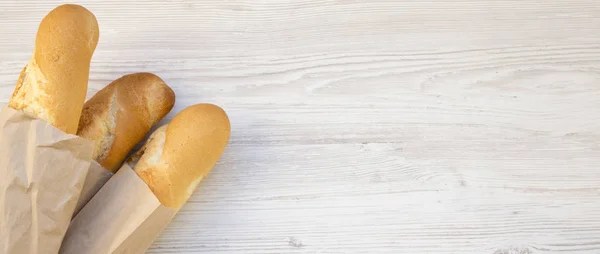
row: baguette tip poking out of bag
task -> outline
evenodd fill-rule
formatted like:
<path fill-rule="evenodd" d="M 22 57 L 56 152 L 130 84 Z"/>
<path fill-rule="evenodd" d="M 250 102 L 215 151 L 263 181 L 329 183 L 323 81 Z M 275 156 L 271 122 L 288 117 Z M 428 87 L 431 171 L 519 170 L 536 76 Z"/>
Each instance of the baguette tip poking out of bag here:
<path fill-rule="evenodd" d="M 28 64 L 22 69 L 8 107 L 23 111 L 45 121 L 68 134 L 76 133 L 87 91 L 91 59 L 99 39 L 99 29 L 97 21 L 93 13 L 80 5 L 66 4 L 57 7 L 47 14 L 39 25 L 36 37 L 34 53 Z"/>
<path fill-rule="evenodd" d="M 19 76 L 15 89 L 8 105 L 0 110 L 0 204 L 0 253 L 56 253 L 66 232 L 90 165 L 92 152 L 92 143 L 75 135 L 87 91 L 90 62 L 99 39 L 99 30 L 97 20 L 91 12 L 82 6 L 68 4 L 56 7 L 43 18 L 38 27 L 33 54 Z"/>
<path fill-rule="evenodd" d="M 207 175 L 221 156 L 228 142 L 230 134 L 230 123 L 227 115 L 223 109 L 213 104 L 196 104 L 185 109 L 177 114 L 170 123 L 157 129 L 151 136 L 144 146 L 127 161 L 128 165 L 133 168 L 138 175 L 149 187 L 163 206 L 175 209 L 181 208 L 189 198 L 202 179 Z"/>
<path fill-rule="evenodd" d="M 95 144 L 93 158 L 104 168 L 114 173 L 119 169 L 123 161 L 133 147 L 143 139 L 153 126 L 159 122 L 173 108 L 175 101 L 175 95 L 173 91 L 161 78 L 154 74 L 141 72 L 125 75 L 117 79 L 98 92 L 84 104 L 83 111 L 78 128 L 77 135 L 86 139 L 93 140 Z"/>
<path fill-rule="evenodd" d="M 144 138 L 155 124 L 170 112 L 175 102 L 175 92 L 158 76 L 147 71 L 125 75 L 115 80 L 92 96 L 84 105 L 78 128 L 77 135 L 94 142 L 94 147 L 92 157 L 95 161 L 91 165 L 80 197 L 74 213 L 75 216 L 120 167 L 132 148 Z"/>
<path fill-rule="evenodd" d="M 212 104 L 196 104 L 183 110 L 176 115 L 169 124 L 160 127 L 154 131 L 141 149 L 132 155 L 116 173 L 83 208 L 73 219 L 64 239 L 59 253 L 67 254 L 122 253 L 144 253 L 190 197 L 200 182 L 212 169 L 223 153 L 230 137 L 230 121 L 224 110 Z"/>

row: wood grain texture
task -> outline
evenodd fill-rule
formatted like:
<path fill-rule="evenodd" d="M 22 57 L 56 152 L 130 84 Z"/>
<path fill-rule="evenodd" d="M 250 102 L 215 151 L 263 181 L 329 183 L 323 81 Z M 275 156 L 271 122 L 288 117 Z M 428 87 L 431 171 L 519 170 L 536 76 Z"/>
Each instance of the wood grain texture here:
<path fill-rule="evenodd" d="M 600 6 L 596 0 L 443 0 L 439 1 L 377 0 L 286 0 L 112 1 L 79 1 L 96 14 L 101 28 L 100 41 L 92 63 L 89 95 L 123 74 L 147 70 L 162 76 L 177 92 L 176 106 L 168 118 L 186 106 L 199 102 L 217 103 L 225 108 L 232 120 L 232 141 L 221 161 L 151 249 L 150 253 L 502 253 L 600 253 L 600 12 Z M 45 13 L 61 1 L 1 1 L 0 6 L 0 102 L 8 102 L 19 72 L 30 56 L 37 25 Z"/>

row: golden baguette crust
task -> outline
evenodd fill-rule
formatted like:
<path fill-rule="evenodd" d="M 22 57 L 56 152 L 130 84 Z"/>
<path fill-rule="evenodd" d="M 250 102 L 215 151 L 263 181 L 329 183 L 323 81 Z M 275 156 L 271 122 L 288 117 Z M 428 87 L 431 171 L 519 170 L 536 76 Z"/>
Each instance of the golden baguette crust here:
<path fill-rule="evenodd" d="M 99 30 L 96 18 L 90 11 L 80 5 L 66 4 L 57 7 L 45 16 L 38 28 L 33 56 L 21 72 L 11 99 L 9 103 L 10 107 L 32 114 L 65 132 L 71 134 L 75 134 L 86 95 L 89 75 L 90 62 L 99 38 Z"/>
<path fill-rule="evenodd" d="M 229 140 L 230 134 L 230 123 L 227 115 L 220 107 L 210 104 L 196 104 L 185 109 L 177 114 L 169 124 L 161 127 L 154 132 L 141 150 L 132 156 L 128 163 L 146 183 L 163 205 L 176 209 L 182 208 L 204 176 L 208 174 L 221 156 Z"/>
<path fill-rule="evenodd" d="M 115 172 L 119 169 L 123 161 L 132 148 L 144 138 L 153 125 L 157 124 L 172 108 L 175 102 L 175 95 L 172 89 L 159 77 L 151 73 L 134 73 L 122 77 L 114 81 L 98 92 L 84 104 L 77 135 L 95 142 L 93 158 L 106 169 Z"/>

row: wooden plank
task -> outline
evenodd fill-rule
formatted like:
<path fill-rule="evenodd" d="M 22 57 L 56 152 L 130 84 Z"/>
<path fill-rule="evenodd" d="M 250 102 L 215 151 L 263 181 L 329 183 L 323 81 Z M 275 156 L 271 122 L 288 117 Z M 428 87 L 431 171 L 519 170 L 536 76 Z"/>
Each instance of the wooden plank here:
<path fill-rule="evenodd" d="M 387 0 L 359 1 L 300 0 L 240 1 L 154 1 L 137 2 L 131 1 L 80 1 L 97 15 L 101 29 L 100 42 L 92 63 L 89 95 L 123 74 L 147 70 L 162 76 L 177 92 L 177 105 L 166 121 L 185 106 L 200 102 L 212 102 L 223 106 L 231 116 L 233 132 L 230 146 L 217 167 L 154 245 L 150 253 L 515 253 L 600 253 L 600 167 L 600 6 L 595 0 L 553 0 L 405 1 Z M 18 73 L 31 55 L 37 25 L 42 16 L 61 1 L 0 1 L 0 102 L 8 102 Z"/>

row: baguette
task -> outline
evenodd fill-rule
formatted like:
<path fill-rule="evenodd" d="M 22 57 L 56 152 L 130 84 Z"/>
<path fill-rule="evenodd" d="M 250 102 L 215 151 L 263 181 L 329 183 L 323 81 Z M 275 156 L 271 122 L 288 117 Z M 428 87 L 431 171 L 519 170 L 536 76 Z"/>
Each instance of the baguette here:
<path fill-rule="evenodd" d="M 45 16 L 38 28 L 33 55 L 29 62 L 21 72 L 11 99 L 9 103 L 9 107 L 31 114 L 42 120 L 69 134 L 75 134 L 87 92 L 90 64 L 91 59 L 99 38 L 99 30 L 96 18 L 90 11 L 80 5 L 66 4 L 57 7 Z"/>
<path fill-rule="evenodd" d="M 159 128 L 154 132 L 146 143 L 138 152 L 131 156 L 127 162 L 135 171 L 140 178 L 146 183 L 162 205 L 175 209 L 180 209 L 189 198 L 204 176 L 208 174 L 222 154 L 228 142 L 230 135 L 230 123 L 227 115 L 220 107 L 210 104 L 196 104 L 185 109 L 176 115 L 170 123 Z"/>
<path fill-rule="evenodd" d="M 144 138 L 153 125 L 157 124 L 173 107 L 175 100 L 175 95 L 172 89 L 159 77 L 151 73 L 134 73 L 122 77 L 114 81 L 98 92 L 84 104 L 83 110 L 77 133 L 78 136 L 95 141 L 95 147 L 92 158 L 106 169 L 114 173 L 120 168 L 121 164 L 132 148 Z"/>

